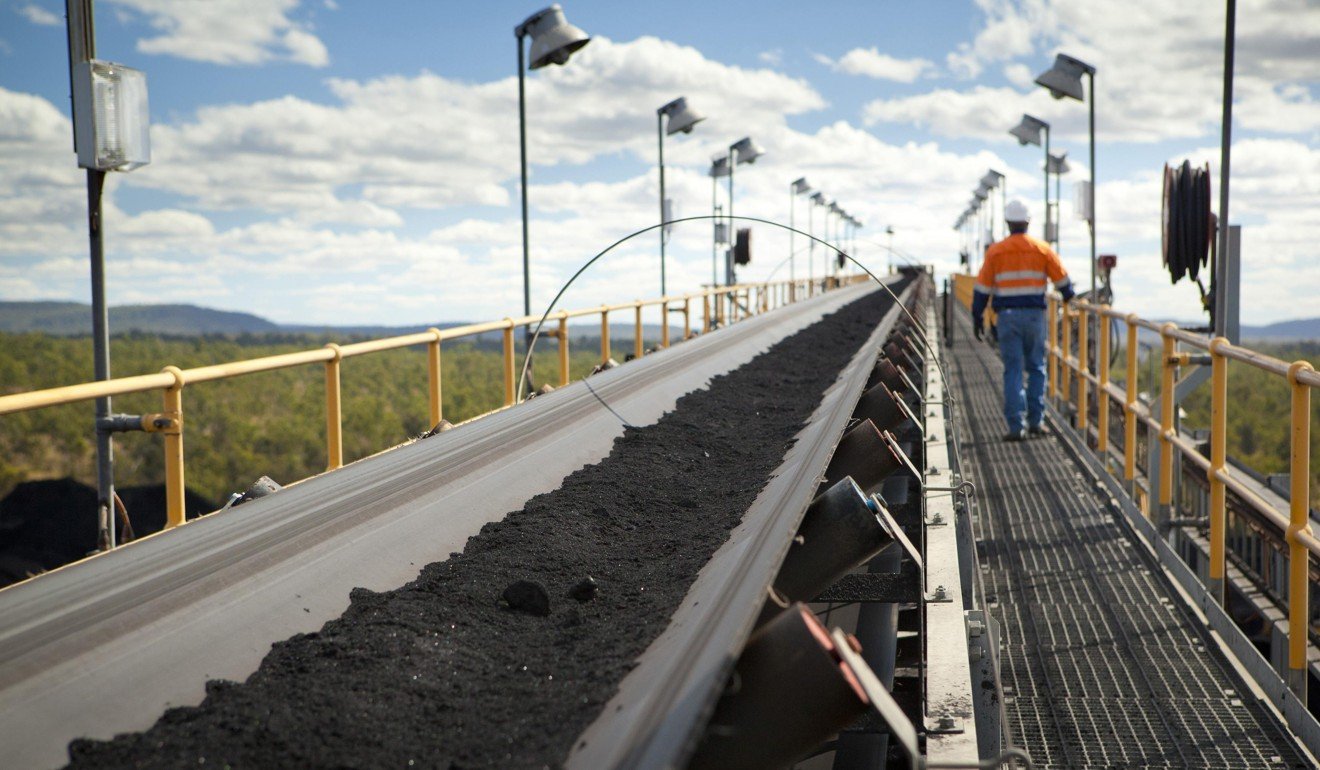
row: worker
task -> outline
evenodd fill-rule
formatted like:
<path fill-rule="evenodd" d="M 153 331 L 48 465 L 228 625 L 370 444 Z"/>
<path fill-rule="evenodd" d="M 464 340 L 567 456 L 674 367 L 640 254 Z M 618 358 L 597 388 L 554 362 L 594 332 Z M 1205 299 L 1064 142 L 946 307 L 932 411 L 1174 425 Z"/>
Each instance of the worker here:
<path fill-rule="evenodd" d="M 1013 200 L 1004 208 L 1009 235 L 988 247 L 974 287 L 972 310 L 974 334 L 979 341 L 984 337 L 984 309 L 991 302 L 997 317 L 997 333 L 1003 366 L 1004 413 L 1008 428 L 1004 441 L 1021 441 L 1028 435 L 1043 435 L 1044 397 L 1046 373 L 1044 355 L 1046 292 L 1049 281 L 1053 283 L 1066 302 L 1074 296 L 1073 288 L 1057 254 L 1046 242 L 1027 235 L 1030 211 L 1021 200 Z M 1024 369 L 1026 378 L 1024 399 Z"/>

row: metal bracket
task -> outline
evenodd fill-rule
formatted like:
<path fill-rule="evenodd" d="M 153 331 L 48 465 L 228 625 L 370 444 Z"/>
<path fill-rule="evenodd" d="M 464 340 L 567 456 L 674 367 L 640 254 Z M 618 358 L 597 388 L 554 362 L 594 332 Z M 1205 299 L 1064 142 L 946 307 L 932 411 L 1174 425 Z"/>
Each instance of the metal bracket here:
<path fill-rule="evenodd" d="M 951 592 L 943 585 L 938 585 L 932 593 L 926 595 L 925 598 L 926 603 L 950 603 L 953 601 Z"/>

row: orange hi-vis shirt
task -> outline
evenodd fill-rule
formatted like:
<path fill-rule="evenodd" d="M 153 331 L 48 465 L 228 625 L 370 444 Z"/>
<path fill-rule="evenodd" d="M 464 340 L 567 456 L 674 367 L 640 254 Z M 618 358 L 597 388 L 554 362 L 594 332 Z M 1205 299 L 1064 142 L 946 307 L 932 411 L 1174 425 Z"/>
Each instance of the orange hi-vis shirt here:
<path fill-rule="evenodd" d="M 1066 300 L 1074 295 L 1070 280 L 1056 252 L 1045 242 L 1025 234 L 1015 234 L 993 244 L 988 248 L 974 287 L 973 315 L 980 316 L 989 300 L 996 312 L 1009 308 L 1046 308 L 1045 295 L 1049 281 L 1053 283 Z"/>

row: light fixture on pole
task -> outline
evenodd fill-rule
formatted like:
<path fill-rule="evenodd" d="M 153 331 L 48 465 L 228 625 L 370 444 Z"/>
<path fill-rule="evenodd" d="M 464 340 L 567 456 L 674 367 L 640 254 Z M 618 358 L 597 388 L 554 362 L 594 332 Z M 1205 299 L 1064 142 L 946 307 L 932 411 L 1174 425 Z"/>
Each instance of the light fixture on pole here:
<path fill-rule="evenodd" d="M 990 169 L 980 180 L 982 185 L 987 185 L 990 190 L 999 189 L 1001 193 L 1000 208 L 1001 213 L 1006 203 L 1006 179 L 1003 173 Z M 992 212 L 992 222 L 994 221 Z"/>
<path fill-rule="evenodd" d="M 696 124 L 706 117 L 688 107 L 685 97 L 679 97 L 657 110 L 657 128 L 659 151 L 659 181 L 661 226 L 660 231 L 660 276 L 661 296 L 666 295 L 666 243 L 669 227 L 667 223 L 671 218 L 665 193 L 664 136 L 679 133 L 690 133 Z M 668 120 L 667 130 L 664 124 L 666 116 Z"/>
<path fill-rule="evenodd" d="M 149 119 L 145 73 L 121 65 L 96 59 L 93 0 L 67 0 L 66 10 L 75 150 L 79 167 L 87 168 L 87 188 L 94 366 L 96 381 L 110 380 L 108 311 L 106 303 L 102 219 L 102 194 L 107 171 L 129 171 L 150 162 Z M 95 401 L 96 432 L 98 549 L 104 550 L 115 547 L 113 443 L 111 439 L 111 398 L 102 396 Z M 182 484 L 167 501 L 167 527 L 183 522 Z"/>
<path fill-rule="evenodd" d="M 827 200 L 822 192 L 817 191 L 808 198 L 811 204 L 809 207 L 809 227 L 808 232 L 812 237 L 809 254 L 809 281 L 814 281 L 814 254 L 816 243 L 814 232 L 814 211 L 817 206 L 823 207 L 827 205 Z"/>
<path fill-rule="evenodd" d="M 1055 207 L 1054 226 L 1054 246 L 1057 252 L 1059 248 L 1059 233 L 1061 226 L 1061 217 L 1059 213 L 1061 197 L 1061 176 L 1070 172 L 1070 166 L 1067 161 L 1067 151 L 1056 154 L 1049 154 L 1046 166 L 1047 174 L 1053 174 L 1055 179 L 1055 190 L 1054 203 Z"/>
<path fill-rule="evenodd" d="M 584 31 L 566 22 L 561 6 L 554 4 L 530 16 L 516 28 L 519 109 L 522 236 L 524 292 L 524 315 L 531 315 L 527 166 L 524 69 L 537 69 L 553 64 L 564 65 L 572 54 L 587 44 L 591 39 Z M 531 36 L 530 63 L 524 64 L 524 38 Z M 529 343 L 532 330 L 529 326 L 527 330 Z"/>
<path fill-rule="evenodd" d="M 1095 67 L 1072 57 L 1059 53 L 1052 67 L 1035 79 L 1035 83 L 1048 89 L 1055 100 L 1067 97 L 1080 101 L 1084 100 L 1086 95 L 1081 82 L 1082 75 L 1087 75 L 1089 84 L 1089 153 L 1090 181 L 1086 213 L 1091 237 L 1091 299 L 1095 302 L 1096 280 L 1095 181 Z"/>
<path fill-rule="evenodd" d="M 1025 113 L 1020 123 L 1009 131 L 1023 146 L 1030 144 L 1043 147 L 1047 159 L 1049 155 L 1050 139 L 1050 125 L 1046 122 Z M 1050 212 L 1049 175 L 1046 170 L 1044 177 L 1044 226 L 1043 239 L 1049 242 L 1053 241 Z"/>
<path fill-rule="evenodd" d="M 749 164 L 754 163 L 756 159 L 765 153 L 764 149 L 749 137 L 745 137 L 730 146 L 729 151 L 729 168 L 728 191 L 729 202 L 728 213 L 730 237 L 731 241 L 736 240 L 736 232 L 734 218 L 734 166 L 741 164 Z M 726 279 L 727 283 L 733 283 L 733 262 L 731 252 L 729 257 L 726 261 Z"/>
<path fill-rule="evenodd" d="M 728 243 L 728 236 L 724 234 L 728 225 L 719 218 L 721 209 L 717 202 L 718 184 L 717 179 L 730 175 L 729 156 L 721 154 L 713 158 L 708 174 L 712 179 L 712 218 L 713 228 L 712 251 L 712 287 L 719 285 L 717 262 L 718 245 Z"/>
<path fill-rule="evenodd" d="M 790 188 L 790 229 L 789 233 L 790 249 L 789 259 L 790 273 L 790 292 L 794 291 L 792 287 L 795 280 L 795 252 L 794 247 L 795 225 L 795 206 L 797 197 L 811 192 L 811 188 L 805 177 L 801 177 L 791 183 Z"/>

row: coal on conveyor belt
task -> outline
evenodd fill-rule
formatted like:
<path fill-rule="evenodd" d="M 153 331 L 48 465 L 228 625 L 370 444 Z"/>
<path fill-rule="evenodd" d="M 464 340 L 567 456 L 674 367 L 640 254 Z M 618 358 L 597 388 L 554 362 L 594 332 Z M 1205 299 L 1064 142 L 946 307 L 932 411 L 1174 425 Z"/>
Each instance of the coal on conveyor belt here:
<path fill-rule="evenodd" d="M 748 509 L 820 399 L 893 302 L 879 290 L 786 339 L 744 366 L 679 399 L 675 409 L 652 426 L 627 429 L 604 460 L 568 476 L 559 490 L 541 496 L 469 539 L 465 551 L 424 567 L 415 582 L 386 593 L 355 589 L 348 611 L 319 630 L 277 643 L 246 683 L 211 682 L 201 706 L 170 709 L 150 730 L 105 741 L 77 740 L 69 748 L 72 768 L 142 767 L 390 767 L 491 768 L 559 766 L 647 646 L 661 633 L 698 573 Z"/>

